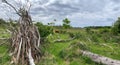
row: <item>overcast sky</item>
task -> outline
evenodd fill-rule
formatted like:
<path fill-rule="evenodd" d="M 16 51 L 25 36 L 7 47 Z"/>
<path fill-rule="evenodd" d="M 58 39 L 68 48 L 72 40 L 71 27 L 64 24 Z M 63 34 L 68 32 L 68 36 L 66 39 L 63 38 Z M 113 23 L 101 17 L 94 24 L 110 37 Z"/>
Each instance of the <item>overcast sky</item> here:
<path fill-rule="evenodd" d="M 32 5 L 30 13 L 32 16 L 33 20 L 37 21 L 41 21 L 45 24 L 48 24 L 46 23 L 54 21 L 54 19 L 58 20 L 54 23 L 57 25 L 61 25 L 62 24 L 62 20 L 65 18 L 67 18 L 71 21 L 71 25 L 75 27 L 93 26 L 105 26 L 112 25 L 117 19 L 120 15 L 120 0 L 31 0 L 29 1 L 33 4 Z M 12 9 L 8 6 L 4 4 L 3 5 L 0 1 L 0 18 L 4 18 L 5 19 L 10 17 L 10 18 L 14 19 L 18 19 L 18 17 Z M 17 1 L 11 0 L 7 0 L 11 3 L 15 5 L 13 6 L 18 6 L 15 8 L 19 7 L 20 0 L 15 0 Z M 22 3 L 24 3 L 24 0 L 22 0 Z"/>

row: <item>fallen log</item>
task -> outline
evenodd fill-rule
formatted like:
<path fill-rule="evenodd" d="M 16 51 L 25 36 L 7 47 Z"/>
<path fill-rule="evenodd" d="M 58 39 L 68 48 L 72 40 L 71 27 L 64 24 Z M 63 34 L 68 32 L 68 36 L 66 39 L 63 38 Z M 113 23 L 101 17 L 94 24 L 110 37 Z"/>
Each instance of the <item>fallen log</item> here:
<path fill-rule="evenodd" d="M 87 51 L 81 51 L 84 57 L 85 56 L 86 56 L 93 60 L 94 62 L 101 63 L 107 65 L 120 65 L 120 60 L 115 60 L 107 57 L 101 56 L 97 54 Z"/>
<path fill-rule="evenodd" d="M 67 42 L 72 40 L 76 38 L 74 37 L 69 39 L 63 40 L 65 39 L 59 39 L 53 41 L 55 42 Z"/>

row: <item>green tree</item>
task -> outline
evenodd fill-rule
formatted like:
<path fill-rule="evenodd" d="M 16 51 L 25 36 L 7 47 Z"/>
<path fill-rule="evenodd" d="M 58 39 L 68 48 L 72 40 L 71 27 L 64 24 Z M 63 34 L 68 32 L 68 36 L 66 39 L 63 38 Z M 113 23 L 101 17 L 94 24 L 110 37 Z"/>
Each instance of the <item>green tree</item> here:
<path fill-rule="evenodd" d="M 70 24 L 70 20 L 67 19 L 69 18 L 65 18 L 63 21 L 63 28 L 67 29 L 71 27 Z"/>
<path fill-rule="evenodd" d="M 120 33 L 120 17 L 118 17 L 118 19 L 114 24 L 112 28 L 112 32 L 116 34 L 119 33 Z"/>

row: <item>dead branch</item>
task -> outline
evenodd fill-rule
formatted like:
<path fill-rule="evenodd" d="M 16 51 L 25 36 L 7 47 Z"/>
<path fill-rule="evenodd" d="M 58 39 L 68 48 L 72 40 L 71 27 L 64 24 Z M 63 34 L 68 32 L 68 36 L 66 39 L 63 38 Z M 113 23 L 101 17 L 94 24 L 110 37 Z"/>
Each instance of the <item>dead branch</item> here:
<path fill-rule="evenodd" d="M 5 0 L 4 1 L 4 2 L 13 8 L 17 13 L 20 17 L 17 23 L 18 25 L 16 28 L 12 26 L 10 27 L 12 27 L 11 32 L 12 30 L 11 37 L 11 50 L 10 50 L 12 58 L 13 58 L 12 63 L 15 63 L 16 65 L 20 64 L 21 65 L 35 65 L 35 62 L 39 61 L 41 57 L 41 50 L 39 49 L 40 41 L 40 35 L 37 28 L 32 22 L 31 16 L 29 15 L 29 11 L 28 13 L 30 7 L 29 6 L 28 10 L 24 8 L 25 7 L 19 9 L 19 11 L 12 5 Z"/>
<path fill-rule="evenodd" d="M 2 2 L 7 4 L 13 8 L 19 16 L 21 16 L 17 9 L 11 4 L 6 1 L 8 0 L 2 0 Z"/>

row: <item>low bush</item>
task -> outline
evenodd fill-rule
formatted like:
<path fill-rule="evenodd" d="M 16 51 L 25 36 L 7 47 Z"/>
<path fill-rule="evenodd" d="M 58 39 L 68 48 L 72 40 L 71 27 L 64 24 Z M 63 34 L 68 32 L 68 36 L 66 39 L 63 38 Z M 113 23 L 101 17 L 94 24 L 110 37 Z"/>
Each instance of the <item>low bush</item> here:
<path fill-rule="evenodd" d="M 53 33 L 53 28 L 51 26 L 43 25 L 42 23 L 38 22 L 35 24 L 37 26 L 41 37 L 43 38 L 48 36 L 48 35 Z"/>

